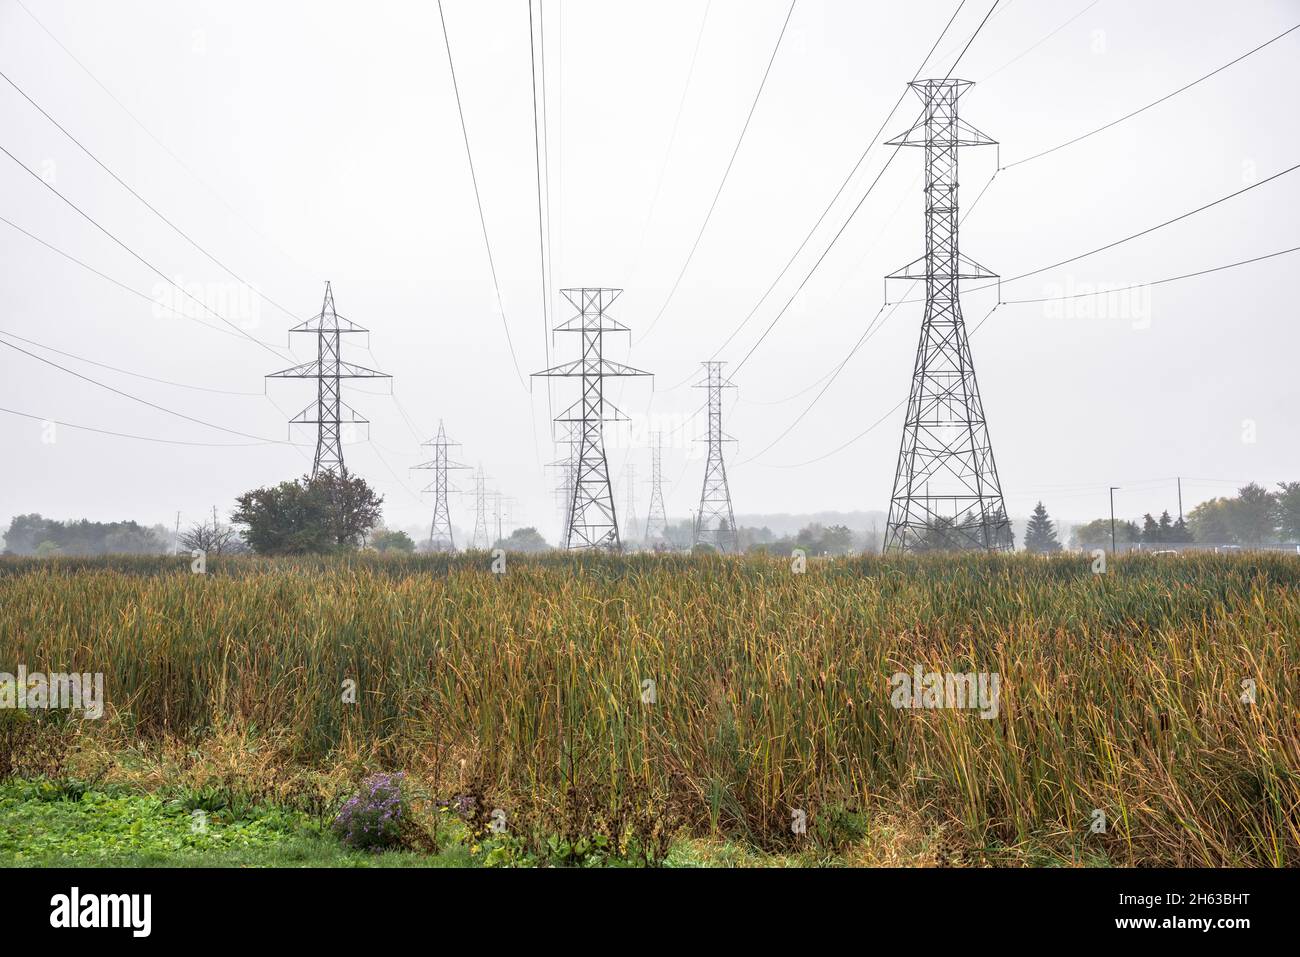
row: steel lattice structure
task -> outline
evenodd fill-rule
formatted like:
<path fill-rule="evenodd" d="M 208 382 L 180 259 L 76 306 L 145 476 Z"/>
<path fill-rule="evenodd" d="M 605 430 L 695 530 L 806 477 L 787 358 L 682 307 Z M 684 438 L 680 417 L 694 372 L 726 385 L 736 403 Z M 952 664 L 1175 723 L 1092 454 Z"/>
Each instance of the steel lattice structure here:
<path fill-rule="evenodd" d="M 630 328 L 607 315 L 607 310 L 623 290 L 604 288 L 576 288 L 560 290 L 566 299 L 579 310 L 577 315 L 555 327 L 554 331 L 581 334 L 581 358 L 538 372 L 537 376 L 581 379 L 581 398 L 556 418 L 557 422 L 578 424 L 576 459 L 565 540 L 565 548 L 618 550 L 621 545 L 603 438 L 603 422 L 627 420 L 625 416 L 603 397 L 603 383 L 606 378 L 651 375 L 646 372 L 606 359 L 603 354 L 604 334 L 610 332 L 630 333 Z"/>
<path fill-rule="evenodd" d="M 449 458 L 448 450 L 461 444 L 448 439 L 441 419 L 436 437 L 432 440 L 422 443 L 422 447 L 434 448 L 434 458 L 413 467 L 417 469 L 431 469 L 435 471 L 434 481 L 420 491 L 425 493 L 433 491 L 435 495 L 435 504 L 430 536 L 430 548 L 434 551 L 455 551 L 455 547 L 448 505 L 448 492 L 457 490 L 449 486 L 448 471 L 470 468 Z"/>
<path fill-rule="evenodd" d="M 919 551 L 935 549 L 1010 549 L 1011 535 L 960 305 L 959 283 L 966 278 L 996 279 L 996 275 L 958 252 L 958 148 L 995 142 L 958 118 L 958 99 L 972 84 L 961 79 L 915 81 L 909 85 L 925 104 L 919 122 L 889 144 L 925 148 L 925 255 L 886 278 L 925 281 L 925 308 L 894 484 L 885 541 L 885 551 Z"/>
<path fill-rule="evenodd" d="M 651 495 L 646 525 L 645 538 L 648 545 L 662 543 L 666 537 L 667 522 L 662 491 L 661 457 L 662 449 L 662 433 L 656 431 L 652 436 L 652 444 L 651 448 L 652 462 Z"/>
<path fill-rule="evenodd" d="M 555 445 L 563 445 L 565 449 L 563 456 L 547 464 L 548 468 L 559 469 L 559 481 L 554 493 L 560 514 L 561 525 L 560 548 L 567 548 L 571 502 L 573 496 L 579 429 L 577 424 L 570 422 L 562 423 L 566 435 L 563 439 L 555 441 Z"/>
<path fill-rule="evenodd" d="M 634 464 L 629 463 L 624 467 L 625 497 L 626 506 L 624 520 L 624 526 L 628 531 L 628 536 L 634 536 L 636 527 L 638 524 L 635 509 L 635 492 L 636 472 Z"/>
<path fill-rule="evenodd" d="M 694 544 L 705 542 L 713 545 L 720 551 L 738 551 L 738 540 L 722 449 L 723 443 L 736 441 L 722 432 L 722 388 L 736 388 L 729 380 L 724 380 L 722 373 L 723 362 L 708 361 L 701 363 L 705 368 L 705 379 L 695 384 L 695 388 L 708 389 L 708 433 L 707 437 L 708 453 L 700 502 L 694 529 Z"/>
<path fill-rule="evenodd" d="M 342 431 L 344 425 L 368 424 L 368 420 L 359 415 L 341 400 L 341 380 L 347 378 L 391 378 L 391 376 L 343 360 L 341 354 L 341 334 L 369 332 L 336 313 L 331 285 L 327 281 L 321 314 L 291 328 L 289 332 L 312 333 L 317 336 L 317 356 L 315 360 L 271 374 L 266 378 L 287 378 L 316 379 L 318 384 L 316 400 L 290 420 L 290 425 L 315 424 L 317 428 L 317 442 L 312 471 L 312 478 L 325 474 L 339 476 L 347 474 L 343 458 Z"/>
<path fill-rule="evenodd" d="M 475 524 L 469 547 L 473 549 L 488 549 L 491 545 L 488 528 L 486 500 L 487 496 L 486 483 L 486 477 L 480 464 L 474 479 L 475 515 Z"/>

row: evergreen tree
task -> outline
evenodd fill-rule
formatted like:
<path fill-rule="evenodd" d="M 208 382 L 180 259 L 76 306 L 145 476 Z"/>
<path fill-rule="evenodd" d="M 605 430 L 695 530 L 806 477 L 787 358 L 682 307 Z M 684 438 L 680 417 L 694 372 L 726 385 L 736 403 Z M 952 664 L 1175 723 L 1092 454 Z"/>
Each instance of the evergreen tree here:
<path fill-rule="evenodd" d="M 1141 543 L 1148 544 L 1156 543 L 1161 541 L 1159 525 L 1150 513 L 1144 514 L 1141 536 Z"/>
<path fill-rule="evenodd" d="M 1026 529 L 1024 543 L 1027 551 L 1037 554 L 1049 554 L 1061 551 L 1061 545 L 1057 539 L 1056 530 L 1041 500 L 1034 509 Z"/>

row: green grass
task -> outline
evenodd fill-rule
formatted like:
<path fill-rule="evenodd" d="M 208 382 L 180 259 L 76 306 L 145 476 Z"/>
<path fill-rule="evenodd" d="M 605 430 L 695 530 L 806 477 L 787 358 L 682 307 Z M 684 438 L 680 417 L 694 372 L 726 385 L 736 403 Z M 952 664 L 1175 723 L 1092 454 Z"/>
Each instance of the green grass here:
<path fill-rule="evenodd" d="M 516 842 L 491 838 L 471 844 L 461 826 L 440 827 L 440 848 L 435 854 L 401 850 L 371 853 L 346 849 L 317 820 L 289 808 L 256 806 L 233 815 L 220 813 L 209 816 L 204 830 L 196 833 L 191 812 L 183 801 L 120 787 L 89 787 L 76 781 L 20 780 L 0 784 L 0 867 L 67 867 L 406 868 L 559 866 L 555 859 L 524 852 Z M 674 841 L 661 865 L 670 868 L 766 868 L 936 864 L 934 835 L 910 835 L 884 822 L 833 855 L 810 847 L 802 851 L 776 854 L 733 840 L 682 838 Z M 1037 866 L 1081 865 L 1108 866 L 1106 856 L 1081 847 L 1067 859 L 1047 847 L 1019 851 L 1025 863 Z M 568 867 L 625 867 L 636 862 L 605 855 L 593 855 Z"/>
<path fill-rule="evenodd" d="M 234 819 L 210 815 L 201 831 L 182 804 L 149 794 L 124 792 L 118 789 L 72 791 L 42 780 L 0 784 L 0 867 L 152 867 L 383 867 L 468 866 L 474 863 L 466 848 L 458 844 L 435 856 L 398 852 L 372 854 L 347 850 L 306 815 L 282 808 L 262 807 Z"/>

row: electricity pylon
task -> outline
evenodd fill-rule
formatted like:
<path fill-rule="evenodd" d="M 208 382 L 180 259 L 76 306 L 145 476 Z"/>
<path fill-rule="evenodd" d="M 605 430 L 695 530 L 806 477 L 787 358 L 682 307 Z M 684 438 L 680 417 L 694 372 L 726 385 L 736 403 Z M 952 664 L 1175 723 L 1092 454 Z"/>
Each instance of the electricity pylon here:
<path fill-rule="evenodd" d="M 578 445 L 579 426 L 572 422 L 567 422 L 563 424 L 566 433 L 565 437 L 554 444 L 565 446 L 563 455 L 555 461 L 548 463 L 548 467 L 559 469 L 560 475 L 559 482 L 554 493 L 558 501 L 561 524 L 560 547 L 567 548 L 568 544 L 572 502 L 574 491 Z"/>
<path fill-rule="evenodd" d="M 434 551 L 456 551 L 449 514 L 448 493 L 455 490 L 450 487 L 448 481 L 448 471 L 470 468 L 466 465 L 449 460 L 448 449 L 461 444 L 447 438 L 442 420 L 440 420 L 436 437 L 432 440 L 422 443 L 422 447 L 431 447 L 435 450 L 433 459 L 415 466 L 416 469 L 433 469 L 435 473 L 434 481 L 420 491 L 427 493 L 432 490 L 435 494 L 435 504 L 430 537 L 430 548 Z"/>
<path fill-rule="evenodd" d="M 666 537 L 667 522 L 663 499 L 661 465 L 662 433 L 656 431 L 652 436 L 652 444 L 651 448 L 652 462 L 651 494 L 646 526 L 645 537 L 646 542 L 651 545 L 663 542 Z"/>
<path fill-rule="evenodd" d="M 345 378 L 391 378 L 391 376 L 343 360 L 341 356 L 341 335 L 347 333 L 363 333 L 369 331 L 336 313 L 331 285 L 327 281 L 321 314 L 290 328 L 290 332 L 314 333 L 317 337 L 317 359 L 269 375 L 268 378 L 286 378 L 317 379 L 317 399 L 290 420 L 290 424 L 316 424 L 318 434 L 312 473 L 313 478 L 326 474 L 340 476 L 345 474 L 341 433 L 344 425 L 369 424 L 367 420 L 341 400 L 341 380 Z"/>
<path fill-rule="evenodd" d="M 603 397 L 604 378 L 647 375 L 651 374 L 604 358 L 604 334 L 608 332 L 631 332 L 628 327 L 607 315 L 606 311 L 623 290 L 603 288 L 576 288 L 561 290 L 566 299 L 579 310 L 578 315 L 556 326 L 553 331 L 580 333 L 582 345 L 581 358 L 533 374 L 537 376 L 580 378 L 582 397 L 554 421 L 580 423 L 573 488 L 565 545 L 569 549 L 620 549 L 620 539 L 603 439 L 603 422 L 622 421 L 627 418 Z"/>
<path fill-rule="evenodd" d="M 488 549 L 491 545 L 488 528 L 486 500 L 487 496 L 486 485 L 486 478 L 480 464 L 475 477 L 474 495 L 475 499 L 475 523 L 470 545 L 470 549 Z"/>
<path fill-rule="evenodd" d="M 722 388 L 736 388 L 729 380 L 724 380 L 722 373 L 723 362 L 707 361 L 702 363 L 705 368 L 705 379 L 695 384 L 695 388 L 707 388 L 708 422 L 708 452 L 699 510 L 696 517 L 694 532 L 694 544 L 705 542 L 712 544 L 720 551 L 737 551 L 738 541 L 722 450 L 723 443 L 736 441 L 722 432 Z"/>
<path fill-rule="evenodd" d="M 624 526 L 628 531 L 629 537 L 634 537 L 636 528 L 638 524 L 635 509 L 635 465 L 631 463 L 625 465 L 625 496 L 626 506 L 624 520 Z"/>
<path fill-rule="evenodd" d="M 503 540 L 507 530 L 512 530 L 512 523 L 510 517 L 510 512 L 515 501 L 512 497 L 506 496 L 501 491 L 493 491 L 491 495 L 493 500 L 493 516 L 496 532 L 495 543 Z"/>
<path fill-rule="evenodd" d="M 886 279 L 925 280 L 926 302 L 891 501 L 885 544 L 885 551 L 944 549 L 1010 549 L 1012 540 L 960 305 L 959 284 L 963 278 L 996 279 L 996 275 L 958 252 L 958 147 L 994 144 L 992 139 L 958 119 L 958 99 L 972 84 L 965 80 L 943 79 L 909 83 L 925 105 L 921 118 L 908 132 L 889 142 L 893 145 L 925 148 L 925 254 Z"/>

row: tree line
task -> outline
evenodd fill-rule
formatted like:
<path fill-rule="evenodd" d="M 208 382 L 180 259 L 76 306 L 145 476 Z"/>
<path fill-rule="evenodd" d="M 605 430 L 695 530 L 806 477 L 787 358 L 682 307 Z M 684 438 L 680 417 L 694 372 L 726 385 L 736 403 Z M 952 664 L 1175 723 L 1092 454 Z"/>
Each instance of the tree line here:
<path fill-rule="evenodd" d="M 1140 520 L 1116 519 L 1114 525 L 1115 543 L 1127 545 L 1201 544 L 1206 545 L 1270 545 L 1300 542 L 1300 482 L 1280 482 L 1273 491 L 1254 482 L 1239 488 L 1235 496 L 1214 498 L 1198 504 L 1183 518 L 1173 518 L 1167 509 L 1157 518 L 1148 512 Z M 1031 517 L 1025 540 L 1026 550 L 1048 553 L 1060 550 L 1054 525 L 1040 501 Z M 1111 545 L 1112 523 L 1106 516 L 1072 528 L 1070 543 L 1077 548 L 1102 547 Z"/>

